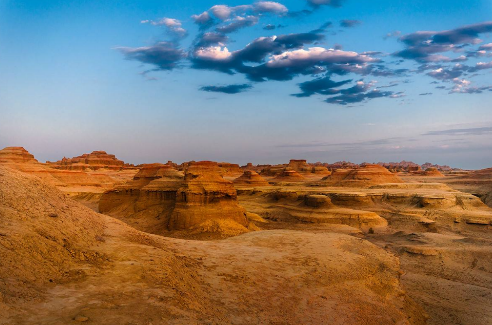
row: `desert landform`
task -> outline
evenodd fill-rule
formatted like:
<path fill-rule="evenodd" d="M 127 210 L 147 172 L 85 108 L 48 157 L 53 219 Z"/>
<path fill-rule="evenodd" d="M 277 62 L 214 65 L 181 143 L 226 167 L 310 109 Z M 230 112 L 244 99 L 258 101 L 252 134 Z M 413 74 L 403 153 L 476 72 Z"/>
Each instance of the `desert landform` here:
<path fill-rule="evenodd" d="M 171 161 L 131 165 L 104 151 L 95 151 L 71 158 L 62 157 L 56 162 L 40 162 L 23 147 L 7 147 L 0 151 L 0 324 L 276 324 L 492 324 L 492 168 L 472 171 L 430 164 L 419 165 L 412 162 L 355 164 L 348 162 L 324 163 L 295 159 L 280 165 L 240 165 L 226 162 L 194 161 L 178 164 Z"/>

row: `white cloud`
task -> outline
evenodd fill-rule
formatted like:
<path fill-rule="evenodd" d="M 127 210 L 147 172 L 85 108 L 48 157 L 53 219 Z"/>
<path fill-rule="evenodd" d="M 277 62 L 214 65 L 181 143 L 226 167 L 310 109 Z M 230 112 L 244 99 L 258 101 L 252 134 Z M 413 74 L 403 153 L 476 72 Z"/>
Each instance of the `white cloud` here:
<path fill-rule="evenodd" d="M 269 1 L 262 1 L 254 4 L 254 10 L 257 12 L 269 12 L 276 13 L 280 14 L 288 12 L 288 8 L 283 5 L 277 2 Z"/>
<path fill-rule="evenodd" d="M 230 58 L 232 54 L 228 49 L 227 47 L 222 47 L 218 46 L 216 47 L 212 47 L 202 48 L 198 49 L 195 53 L 195 56 L 200 58 L 203 59 L 218 61 L 226 60 Z"/>
<path fill-rule="evenodd" d="M 370 62 L 376 60 L 368 56 L 361 55 L 356 52 L 328 49 L 320 47 L 314 47 L 307 50 L 303 49 L 285 52 L 278 55 L 273 55 L 267 63 L 268 66 L 278 68 L 291 66 L 298 62 L 302 62 L 306 61 L 313 62 L 338 63 L 359 62 Z"/>

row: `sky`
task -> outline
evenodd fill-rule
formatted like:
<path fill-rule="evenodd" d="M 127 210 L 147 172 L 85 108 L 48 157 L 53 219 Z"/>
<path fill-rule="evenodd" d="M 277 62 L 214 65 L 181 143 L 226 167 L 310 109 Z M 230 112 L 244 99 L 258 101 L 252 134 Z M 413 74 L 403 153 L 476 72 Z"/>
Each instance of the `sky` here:
<path fill-rule="evenodd" d="M 422 0 L 407 1 L 399 0 L 287 0 L 283 1 L 141 0 L 106 1 L 34 0 L 0 0 L 0 147 L 23 146 L 41 161 L 54 161 L 102 149 L 129 163 L 206 160 L 261 164 L 285 163 L 290 159 L 306 159 L 310 162 L 385 162 L 407 160 L 422 164 L 428 162 L 460 168 L 478 169 L 492 166 L 492 1 Z"/>

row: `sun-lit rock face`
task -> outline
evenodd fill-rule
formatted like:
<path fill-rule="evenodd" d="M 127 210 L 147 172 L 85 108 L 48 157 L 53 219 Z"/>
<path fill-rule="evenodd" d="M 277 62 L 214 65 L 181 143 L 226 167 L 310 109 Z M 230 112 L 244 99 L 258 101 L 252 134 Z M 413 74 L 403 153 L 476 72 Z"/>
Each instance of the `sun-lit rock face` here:
<path fill-rule="evenodd" d="M 318 166 L 310 164 L 308 164 L 306 160 L 290 160 L 288 167 L 289 169 L 293 170 L 302 174 L 308 174 L 323 175 L 325 176 L 330 174 L 330 172 L 327 167 L 322 166 Z"/>
<path fill-rule="evenodd" d="M 48 162 L 53 168 L 68 170 L 84 170 L 89 169 L 94 170 L 103 169 L 119 170 L 125 168 L 125 163 L 114 156 L 116 155 L 108 154 L 104 151 L 94 151 L 89 154 L 84 154 L 80 156 L 69 159 L 64 157 L 63 159 L 54 163 Z"/>
<path fill-rule="evenodd" d="M 220 169 L 217 163 L 206 161 L 194 163 L 190 165 L 186 172 L 183 186 L 177 191 L 175 207 L 169 222 L 169 229 L 174 230 L 189 229 L 211 219 L 225 219 L 234 221 L 244 226 L 249 225 L 246 216 L 246 212 L 237 202 L 237 193 L 232 182 L 223 179 L 220 175 Z"/>
<path fill-rule="evenodd" d="M 275 178 L 274 179 L 275 182 L 301 182 L 305 181 L 305 178 L 295 170 L 285 169 L 284 171 Z"/>
<path fill-rule="evenodd" d="M 237 178 L 233 181 L 234 185 L 251 186 L 268 186 L 269 184 L 264 178 L 254 171 L 250 170 L 246 170 L 241 176 Z"/>
<path fill-rule="evenodd" d="M 434 177 L 445 177 L 438 169 L 434 167 L 429 167 L 431 168 L 427 168 L 422 174 L 423 176 Z"/>
<path fill-rule="evenodd" d="M 293 159 L 289 161 L 288 167 L 289 167 L 296 171 L 300 171 L 304 169 L 309 168 L 309 165 L 308 165 L 306 160 L 297 160 Z"/>
<path fill-rule="evenodd" d="M 238 164 L 229 163 L 223 162 L 219 163 L 218 164 L 218 165 L 220 169 L 220 173 L 222 176 L 226 176 L 237 177 L 237 176 L 242 174 L 243 171 L 242 170 Z"/>
<path fill-rule="evenodd" d="M 403 181 L 396 175 L 387 170 L 386 168 L 379 165 L 367 164 L 360 168 L 348 169 L 337 169 L 328 176 L 323 179 L 328 185 L 339 186 L 368 186 L 389 183 L 402 183 Z"/>
<path fill-rule="evenodd" d="M 171 164 L 165 164 L 155 163 L 153 164 L 146 164 L 142 165 L 138 173 L 134 176 L 134 180 L 138 180 L 142 179 L 153 180 L 166 177 L 175 178 L 182 178 L 184 173 L 177 171 Z"/>
<path fill-rule="evenodd" d="M 0 151 L 0 163 L 7 163 L 5 164 L 12 163 L 14 164 L 19 163 L 38 163 L 34 156 L 27 151 L 27 150 L 22 147 L 6 147 Z"/>

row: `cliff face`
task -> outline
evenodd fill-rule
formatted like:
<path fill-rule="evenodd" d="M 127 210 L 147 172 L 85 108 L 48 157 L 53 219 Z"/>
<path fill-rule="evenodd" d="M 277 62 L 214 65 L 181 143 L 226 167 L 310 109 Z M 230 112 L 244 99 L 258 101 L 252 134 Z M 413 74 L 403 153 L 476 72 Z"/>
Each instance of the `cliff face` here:
<path fill-rule="evenodd" d="M 161 233 L 168 230 L 183 230 L 191 228 L 209 220 L 220 220 L 224 219 L 233 221 L 243 226 L 247 226 L 248 222 L 245 216 L 246 212 L 237 202 L 237 194 L 232 182 L 226 180 L 220 175 L 221 170 L 217 163 L 211 162 L 194 162 L 188 166 L 185 175 L 168 165 L 157 164 L 145 165 L 135 176 L 133 180 L 104 193 L 99 204 L 99 212 L 117 217 L 138 229 L 154 233 Z"/>
<path fill-rule="evenodd" d="M 169 223 L 169 230 L 177 230 L 188 229 L 198 225 L 208 220 L 217 220 L 226 219 L 247 227 L 248 223 L 246 216 L 246 212 L 237 202 L 237 193 L 232 182 L 223 179 L 220 175 L 220 169 L 217 163 L 205 161 L 195 163 L 189 166 L 186 172 L 183 186 L 177 191 L 176 200 L 176 204 Z"/>
<path fill-rule="evenodd" d="M 175 204 L 177 190 L 182 186 L 183 180 L 183 173 L 178 171 L 169 165 L 159 164 L 143 165 L 133 179 L 106 192 L 102 196 L 99 202 L 99 212 L 117 217 L 132 226 L 140 230 L 153 233 L 161 233 L 167 230 L 168 221 Z"/>

